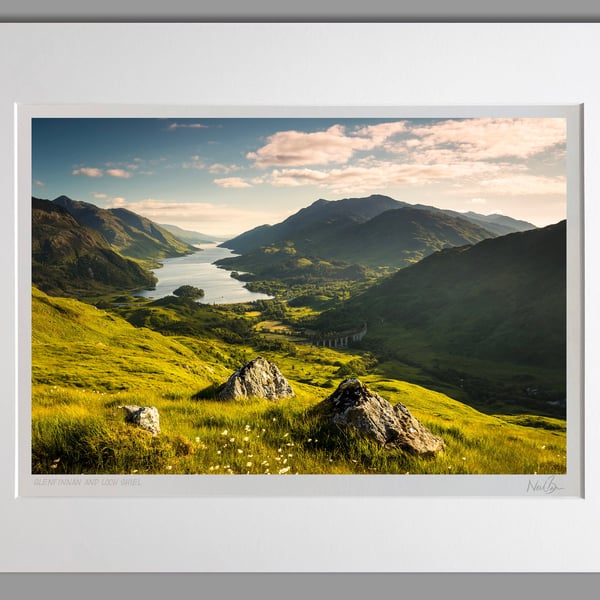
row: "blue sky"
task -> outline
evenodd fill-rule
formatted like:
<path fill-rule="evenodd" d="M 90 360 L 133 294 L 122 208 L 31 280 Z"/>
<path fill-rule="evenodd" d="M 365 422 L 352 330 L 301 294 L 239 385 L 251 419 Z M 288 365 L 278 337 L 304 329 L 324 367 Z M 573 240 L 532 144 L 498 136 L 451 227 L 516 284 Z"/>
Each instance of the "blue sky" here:
<path fill-rule="evenodd" d="M 566 217 L 566 121 L 560 118 L 406 119 L 282 119 L 34 118 L 32 125 L 32 194 L 50 200 L 62 194 L 103 207 L 126 207 L 153 220 L 220 236 L 234 235 L 264 223 L 275 223 L 317 200 L 385 194 L 410 203 L 422 203 L 455 210 L 505 214 L 543 226 Z"/>

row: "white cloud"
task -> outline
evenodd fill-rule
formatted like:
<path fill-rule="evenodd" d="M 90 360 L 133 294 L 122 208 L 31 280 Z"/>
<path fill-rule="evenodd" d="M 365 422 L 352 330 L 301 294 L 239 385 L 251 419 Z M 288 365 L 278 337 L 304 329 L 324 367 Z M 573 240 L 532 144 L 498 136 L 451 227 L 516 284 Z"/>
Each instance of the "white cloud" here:
<path fill-rule="evenodd" d="M 211 174 L 228 174 L 232 172 L 240 170 L 241 167 L 237 166 L 233 164 L 227 165 L 220 163 L 214 163 L 208 169 Z"/>
<path fill-rule="evenodd" d="M 472 161 L 479 160 L 495 160 L 505 158 L 526 159 L 566 143 L 566 120 L 562 118 L 479 118 L 477 119 L 449 120 L 424 126 L 414 126 L 410 128 L 410 134 L 418 139 L 418 145 L 412 137 L 390 149 L 402 154 L 408 150 L 416 151 L 416 158 L 425 161 L 435 161 L 446 160 L 451 157 L 454 161 L 467 159 Z"/>
<path fill-rule="evenodd" d="M 126 203 L 127 203 L 125 198 L 121 197 L 113 197 L 109 204 L 113 208 L 120 208 L 124 207 Z"/>
<path fill-rule="evenodd" d="M 200 123 L 178 123 L 174 122 L 168 126 L 168 130 L 173 131 L 179 129 L 201 129 L 208 128 L 208 126 Z"/>
<path fill-rule="evenodd" d="M 118 168 L 114 168 L 112 169 L 108 169 L 106 172 L 107 175 L 118 178 L 130 178 L 132 174 L 124 169 Z"/>
<path fill-rule="evenodd" d="M 226 188 L 247 188 L 252 187 L 253 184 L 242 178 L 238 177 L 230 177 L 228 178 L 224 178 L 214 179 L 214 183 L 221 187 Z"/>
<path fill-rule="evenodd" d="M 316 185 L 339 193 L 367 192 L 394 186 L 404 185 L 423 186 L 445 180 L 460 178 L 470 180 L 477 177 L 486 176 L 490 177 L 501 172 L 501 167 L 493 164 L 475 163 L 440 164 L 409 164 L 386 161 L 371 161 L 365 166 L 360 165 L 329 169 L 274 169 L 270 176 L 270 182 L 277 187 L 293 187 L 305 185 Z"/>
<path fill-rule="evenodd" d="M 246 157 L 254 162 L 256 167 L 263 168 L 271 166 L 299 166 L 337 164 L 347 163 L 357 150 L 369 150 L 375 145 L 371 138 L 347 135 L 345 127 L 337 124 L 324 131 L 307 133 L 293 130 L 278 132 L 269 137 L 266 145 L 253 152 L 248 153 Z"/>
<path fill-rule="evenodd" d="M 470 201 L 471 204 L 479 205 L 483 205 L 487 204 L 487 200 L 484 198 L 472 198 Z"/>
<path fill-rule="evenodd" d="M 38 187 L 43 187 L 46 185 L 40 180 L 34 180 L 34 185 Z"/>
<path fill-rule="evenodd" d="M 71 170 L 73 175 L 83 175 L 89 177 L 103 177 L 103 172 L 100 168 L 84 167 L 79 168 Z"/>
<path fill-rule="evenodd" d="M 207 164 L 199 155 L 195 155 L 190 157 L 190 161 L 184 162 L 181 166 L 185 169 L 192 169 L 203 170 L 207 168 Z"/>
<path fill-rule="evenodd" d="M 107 198 L 107 194 L 101 193 L 92 193 L 92 196 L 97 199 L 103 199 Z"/>

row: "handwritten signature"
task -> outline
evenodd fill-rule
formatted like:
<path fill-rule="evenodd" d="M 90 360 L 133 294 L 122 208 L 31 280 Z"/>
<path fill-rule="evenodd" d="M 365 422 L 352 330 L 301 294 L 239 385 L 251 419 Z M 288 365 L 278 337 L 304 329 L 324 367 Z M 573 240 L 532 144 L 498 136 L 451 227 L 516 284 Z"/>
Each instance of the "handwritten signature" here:
<path fill-rule="evenodd" d="M 559 485 L 555 482 L 555 476 L 550 476 L 543 480 L 539 480 L 533 481 L 529 480 L 527 488 L 527 493 L 535 492 L 549 495 L 565 488 L 557 486 Z"/>

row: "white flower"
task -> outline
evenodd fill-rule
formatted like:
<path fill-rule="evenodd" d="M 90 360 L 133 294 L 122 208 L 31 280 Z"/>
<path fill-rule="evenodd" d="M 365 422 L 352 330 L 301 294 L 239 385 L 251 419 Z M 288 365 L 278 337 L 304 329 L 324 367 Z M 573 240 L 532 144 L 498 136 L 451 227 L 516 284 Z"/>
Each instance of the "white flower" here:
<path fill-rule="evenodd" d="M 284 474 L 288 472 L 291 468 L 290 466 L 283 468 L 278 471 L 279 474 Z"/>
<path fill-rule="evenodd" d="M 249 460 L 246 464 L 246 467 L 251 467 L 253 463 L 250 461 Z"/>
<path fill-rule="evenodd" d="M 244 442 L 248 442 L 249 441 L 249 437 L 247 436 L 246 435 L 243 439 Z"/>
<path fill-rule="evenodd" d="M 228 435 L 228 430 L 225 429 L 225 430 L 221 432 L 221 435 L 224 436 Z"/>

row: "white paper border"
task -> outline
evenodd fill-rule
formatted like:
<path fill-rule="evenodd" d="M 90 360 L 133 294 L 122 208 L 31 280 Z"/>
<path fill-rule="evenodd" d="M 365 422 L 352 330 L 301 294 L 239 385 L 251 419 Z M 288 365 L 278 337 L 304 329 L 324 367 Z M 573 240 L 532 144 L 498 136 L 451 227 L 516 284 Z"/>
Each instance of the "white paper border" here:
<path fill-rule="evenodd" d="M 598 187 L 598 175 L 586 166 L 598 161 L 599 87 L 591 75 L 600 44 L 597 25 L 416 24 L 134 25 L 0 25 L 0 50 L 12 60 L 0 63 L 0 80 L 8 83 L 0 92 L 0 188 L 9 216 L 13 209 L 5 199 L 14 197 L 13 104 L 105 104 L 209 106 L 434 106 L 442 102 L 452 106 L 585 105 L 586 198 L 592 198 Z M 512 571 L 595 570 L 600 561 L 592 549 L 592 533 L 598 527 L 598 475 L 589 466 L 600 445 L 589 433 L 598 429 L 598 408 L 588 400 L 585 415 L 586 498 L 541 499 L 368 497 L 132 498 L 16 498 L 14 494 L 14 405 L 2 403 L 0 438 L 5 459 L 0 465 L 0 513 L 6 521 L 6 536 L 0 548 L 0 564 L 12 570 L 149 571 L 290 571 Z M 7 398 L 14 398 L 14 326 L 11 316 L 4 327 Z M 586 318 L 586 364 L 593 364 L 596 323 L 588 311 Z M 6 257 L 14 256 L 9 218 L 1 224 Z M 592 269 L 586 270 L 586 306 L 598 289 Z M 593 231 L 598 216 L 594 205 L 587 201 L 585 231 Z M 136 522 L 153 522 L 152 528 L 135 527 L 135 543 L 130 535 L 134 513 Z M 595 383 L 587 369 L 586 398 L 593 398 Z M 3 298 L 3 315 L 14 315 L 11 296 Z M 587 264 L 593 264 L 590 246 L 586 245 Z"/>

